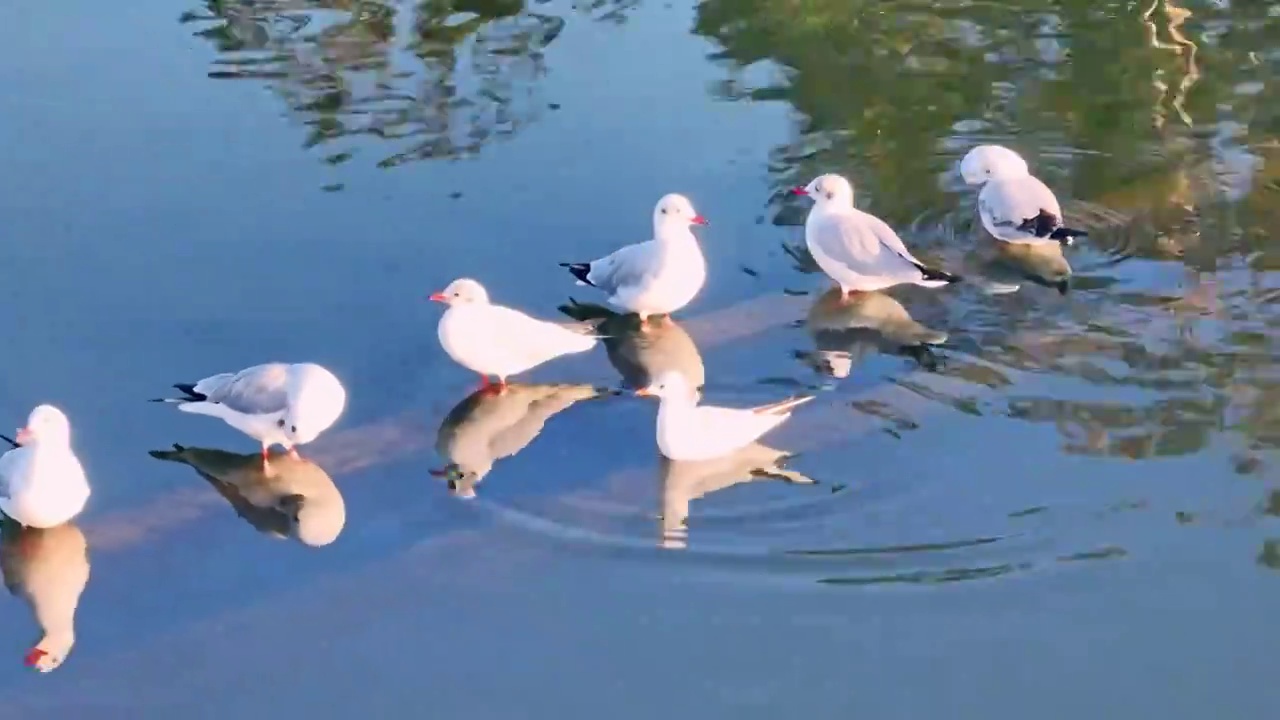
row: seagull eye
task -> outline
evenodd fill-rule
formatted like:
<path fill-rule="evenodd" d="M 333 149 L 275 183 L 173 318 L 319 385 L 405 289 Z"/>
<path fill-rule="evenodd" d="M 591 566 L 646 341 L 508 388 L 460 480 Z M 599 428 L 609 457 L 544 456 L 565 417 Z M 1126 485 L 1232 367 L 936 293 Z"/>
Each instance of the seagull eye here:
<path fill-rule="evenodd" d="M 283 428 L 285 424 L 285 420 L 280 418 L 277 422 L 277 427 L 282 428 Z"/>
<path fill-rule="evenodd" d="M 292 425 L 291 427 L 290 425 L 290 432 L 292 433 L 296 433 L 297 431 L 296 425 Z"/>

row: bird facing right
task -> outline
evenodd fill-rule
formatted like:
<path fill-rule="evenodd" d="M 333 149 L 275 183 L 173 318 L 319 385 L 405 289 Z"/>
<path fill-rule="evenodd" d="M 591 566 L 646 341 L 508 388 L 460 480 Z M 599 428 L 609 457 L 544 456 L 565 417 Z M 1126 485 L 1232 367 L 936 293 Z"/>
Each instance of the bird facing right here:
<path fill-rule="evenodd" d="M 713 459 L 732 453 L 756 440 L 788 419 L 795 407 L 814 399 L 813 395 L 793 397 L 775 403 L 749 408 L 730 408 L 698 405 L 697 391 L 680 372 L 673 371 L 662 372 L 648 387 L 636 391 L 635 395 L 658 397 L 660 401 L 656 430 L 656 440 L 662 454 L 669 459 L 680 461 L 697 461 Z"/>
<path fill-rule="evenodd" d="M 585 263 L 560 263 L 582 284 L 593 286 L 605 292 L 611 305 L 639 315 L 642 330 L 649 328 L 648 319 L 650 315 L 668 315 L 690 303 L 701 289 L 706 280 L 706 263 L 697 240 L 690 229 L 691 225 L 706 225 L 707 221 L 696 212 L 691 202 L 683 195 L 673 193 L 661 197 L 653 211 L 654 238 L 647 241 L 626 246 L 604 257 Z"/>
<path fill-rule="evenodd" d="M 967 184 L 983 186 L 978 197 L 979 214 L 983 225 L 992 236 L 1005 242 L 1030 244 L 1052 242 L 1071 245 L 1075 237 L 1087 236 L 1086 232 L 1064 226 L 1059 202 L 1053 192 L 1041 181 L 1029 172 L 1028 163 L 1017 153 L 1000 145 L 979 145 L 970 150 L 960 162 L 960 172 Z"/>
<path fill-rule="evenodd" d="M 160 398 L 154 402 L 176 403 L 180 411 L 217 417 L 260 442 L 263 468 L 268 468 L 268 448 L 273 444 L 281 444 L 294 458 L 298 457 L 296 446 L 309 443 L 334 424 L 345 409 L 346 392 L 338 378 L 326 368 L 313 363 L 290 364 L 275 362 L 250 367 L 235 373 L 223 373 L 204 378 L 194 383 L 178 383 L 173 386 L 185 395 L 181 398 Z"/>
<path fill-rule="evenodd" d="M 808 185 L 792 189 L 792 193 L 810 197 L 816 202 L 805 222 L 806 244 L 814 259 L 824 272 L 839 284 L 845 294 L 879 290 L 899 284 L 907 283 L 930 287 L 938 287 L 959 281 L 959 277 L 943 271 L 927 267 L 910 252 L 894 230 L 882 219 L 853 207 L 854 193 L 851 183 L 839 174 L 824 174 L 814 179 Z"/>

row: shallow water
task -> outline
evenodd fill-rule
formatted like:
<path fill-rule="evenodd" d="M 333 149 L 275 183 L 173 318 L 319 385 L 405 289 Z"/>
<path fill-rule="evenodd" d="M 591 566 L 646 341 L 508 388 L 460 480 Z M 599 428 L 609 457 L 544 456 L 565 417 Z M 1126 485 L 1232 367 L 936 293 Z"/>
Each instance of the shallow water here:
<path fill-rule="evenodd" d="M 19 596 L 0 604 L 0 707 L 85 718 L 264 717 L 289 712 L 322 719 L 422 711 L 447 717 L 878 717 L 1271 717 L 1276 700 L 1269 630 L 1280 591 L 1280 488 L 1275 481 L 1280 293 L 1272 234 L 1280 222 L 1279 3 L 990 3 L 706 1 L 346 3 L 290 0 L 113 6 L 73 0 L 0 8 L 0 70 L 9 140 L 0 166 L 1 298 L 11 310 L 0 398 L 12 425 L 43 400 L 67 410 L 96 494 L 80 520 L 92 570 L 75 615 L 76 646 L 60 669 L 38 676 L 19 662 L 39 631 Z M 557 267 L 645 237 L 654 200 L 667 191 L 685 192 L 713 225 L 700 232 L 711 270 L 706 289 L 671 325 L 644 339 L 624 330 L 602 350 L 539 367 L 509 396 L 471 398 L 473 379 L 439 350 L 429 294 L 462 274 L 481 278 L 499 301 L 552 318 L 563 303 L 601 300 Z M 143 402 L 178 382 L 271 359 L 320 361 L 344 379 L 352 398 L 342 422 L 306 451 L 324 470 L 307 487 L 337 487 L 344 510 L 338 539 L 307 548 L 253 509 L 253 475 L 158 461 L 147 454 L 179 445 L 249 454 L 254 444 L 218 422 Z M 824 170 L 848 174 L 862 206 L 893 223 L 919 255 L 972 281 L 939 291 L 905 287 L 852 308 L 822 302 L 828 283 L 795 252 L 807 206 L 782 192 Z M 660 463 L 653 441 L 653 404 L 611 393 L 664 364 L 703 377 L 708 402 L 747 405 L 806 390 L 819 395 L 764 445 L 797 456 L 747 483 L 771 451 L 712 467 Z M 1090 236 L 1059 255 L 1003 253 L 981 232 L 954 164 L 972 144 L 1001 141 L 1023 152 Z M 518 416 L 484 478 L 439 479 L 441 422 Z M 60 599 L 78 593 L 75 532 L 62 552 L 20 554 L 50 573 Z"/>

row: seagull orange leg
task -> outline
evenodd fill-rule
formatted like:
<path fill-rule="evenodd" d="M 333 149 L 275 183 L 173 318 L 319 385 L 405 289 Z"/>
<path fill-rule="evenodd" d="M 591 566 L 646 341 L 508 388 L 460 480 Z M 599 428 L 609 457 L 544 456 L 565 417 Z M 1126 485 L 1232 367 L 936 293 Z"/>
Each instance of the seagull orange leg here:
<path fill-rule="evenodd" d="M 262 468 L 264 472 L 269 468 L 268 458 L 269 454 L 269 446 L 263 445 L 261 450 L 261 454 Z"/>
<path fill-rule="evenodd" d="M 296 448 L 292 446 L 288 448 L 287 452 L 290 457 L 295 460 L 303 460 Z"/>

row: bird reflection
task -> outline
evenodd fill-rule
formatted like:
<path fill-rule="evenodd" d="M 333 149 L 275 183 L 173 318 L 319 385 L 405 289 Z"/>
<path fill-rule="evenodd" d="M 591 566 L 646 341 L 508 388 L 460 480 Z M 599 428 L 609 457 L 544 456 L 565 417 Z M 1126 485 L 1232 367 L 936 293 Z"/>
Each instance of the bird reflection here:
<path fill-rule="evenodd" d="M 1054 243 L 1026 244 L 1009 243 L 996 241 L 990 249 L 984 250 L 978 259 L 979 273 L 985 279 L 990 293 L 997 294 L 1016 292 L 1024 280 L 1057 290 L 1063 296 L 1069 291 L 1072 269 L 1064 255 L 1062 246 Z"/>
<path fill-rule="evenodd" d="M 752 443 L 731 454 L 710 460 L 694 461 L 673 461 L 661 456 L 660 465 L 661 503 L 661 532 L 660 545 L 665 548 L 680 549 L 687 547 L 688 523 L 691 502 L 736 485 L 763 479 L 778 480 L 793 484 L 816 485 L 817 481 L 798 472 L 786 470 L 782 466 L 792 454 L 757 443 Z"/>
<path fill-rule="evenodd" d="M 149 452 L 153 458 L 189 465 L 231 504 L 238 515 L 260 532 L 282 538 L 294 537 L 307 546 L 320 547 L 332 543 L 342 531 L 346 520 L 344 499 L 334 482 L 322 468 L 307 459 L 280 455 L 272 458 L 268 469 L 264 471 L 260 455 L 234 453 L 215 449 L 191 448 L 175 444 L 171 450 Z"/>
<path fill-rule="evenodd" d="M 9 592 L 28 603 L 42 635 L 25 656 L 25 664 L 41 672 L 49 672 L 60 666 L 69 654 L 75 642 L 75 615 L 80 597 L 88 582 L 90 574 L 87 540 L 78 526 L 73 521 L 47 529 L 23 528 L 16 522 L 6 518 L 0 521 L 0 573 Z"/>
<path fill-rule="evenodd" d="M 947 333 L 930 329 L 914 320 L 903 305 L 890 296 L 881 292 L 863 292 L 844 297 L 838 288 L 833 288 L 819 297 L 811 307 L 805 322 L 815 345 L 815 353 L 800 353 L 801 358 L 819 372 L 841 379 L 848 377 L 853 366 L 869 354 L 876 352 L 908 355 L 927 368 L 936 368 L 937 361 L 929 347 L 947 341 Z"/>
<path fill-rule="evenodd" d="M 580 321 L 599 321 L 598 332 L 603 338 L 609 363 L 619 372 L 625 386 L 634 389 L 646 387 L 652 383 L 654 378 L 668 371 L 677 372 L 684 376 L 690 387 L 701 389 L 705 383 L 705 369 L 701 355 L 691 336 L 678 322 L 668 316 L 652 322 L 642 332 L 639 321 L 635 315 L 617 313 L 605 307 L 593 304 L 573 302 L 573 304 L 560 307 L 561 312 Z"/>
<path fill-rule="evenodd" d="M 502 390 L 481 389 L 472 393 L 451 409 L 442 422 L 437 434 L 436 451 L 448 462 L 445 467 L 430 471 L 433 475 L 445 478 L 451 491 L 459 497 L 470 498 L 475 497 L 475 487 L 490 471 L 497 460 L 512 456 L 521 451 L 539 435 L 548 419 L 579 401 L 598 397 L 603 391 L 589 385 L 508 383 Z"/>

